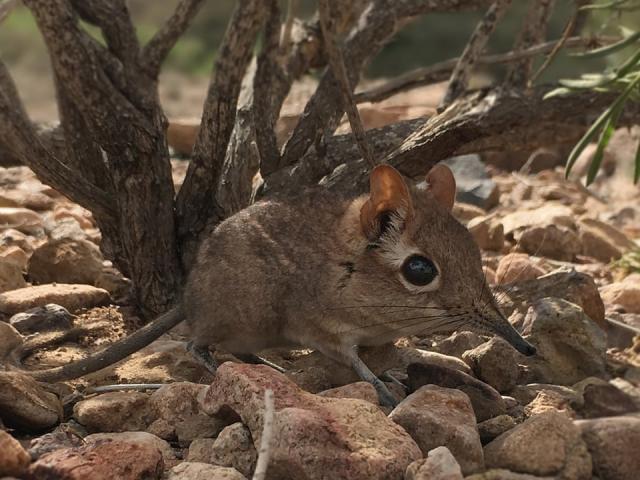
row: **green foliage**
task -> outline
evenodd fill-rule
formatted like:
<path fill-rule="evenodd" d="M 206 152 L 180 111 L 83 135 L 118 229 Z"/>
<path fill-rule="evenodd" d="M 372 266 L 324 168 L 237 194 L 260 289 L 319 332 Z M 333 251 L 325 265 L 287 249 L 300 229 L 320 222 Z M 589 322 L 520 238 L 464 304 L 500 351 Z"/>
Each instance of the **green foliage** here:
<path fill-rule="evenodd" d="M 597 138 L 597 148 L 588 170 L 586 181 L 587 186 L 593 182 L 602 163 L 604 152 L 616 127 L 617 122 L 627 102 L 640 102 L 640 31 L 635 31 L 620 25 L 616 25 L 623 38 L 618 42 L 580 54 L 580 58 L 592 58 L 606 56 L 613 56 L 630 51 L 624 60 L 616 62 L 615 66 L 600 73 L 583 74 L 579 79 L 564 79 L 559 82 L 562 86 L 548 93 L 545 98 L 587 90 L 619 93 L 612 103 L 595 121 L 575 146 L 569 155 L 566 166 L 567 177 L 576 161 L 587 145 Z M 622 12 L 640 11 L 640 0 L 616 0 L 607 2 L 587 5 L 582 8 L 591 12 L 607 11 L 610 15 L 606 17 L 607 24 L 616 16 L 620 20 Z M 636 152 L 633 179 L 636 184 L 640 179 L 640 143 Z"/>
<path fill-rule="evenodd" d="M 627 252 L 619 259 L 611 263 L 611 267 L 622 270 L 626 275 L 633 273 L 640 273 L 640 247 L 631 249 Z"/>

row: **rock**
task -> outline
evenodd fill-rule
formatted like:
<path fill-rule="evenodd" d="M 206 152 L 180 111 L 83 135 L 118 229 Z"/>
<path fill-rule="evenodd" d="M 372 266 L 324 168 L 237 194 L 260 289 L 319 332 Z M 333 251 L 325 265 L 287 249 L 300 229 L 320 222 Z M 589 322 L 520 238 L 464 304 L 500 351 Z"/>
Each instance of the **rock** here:
<path fill-rule="evenodd" d="M 151 416 L 148 409 L 149 395 L 140 392 L 117 391 L 119 392 L 107 392 L 74 404 L 73 413 L 74 418 L 91 432 L 117 432 L 145 430 L 151 421 Z"/>
<path fill-rule="evenodd" d="M 469 374 L 471 373 L 471 368 L 465 362 L 458 358 L 427 350 L 412 348 L 400 348 L 400 355 L 404 365 L 415 364 L 430 365 L 434 365 L 456 370 Z"/>
<path fill-rule="evenodd" d="M 500 435 L 516 426 L 516 423 L 513 417 L 505 414 L 481 422 L 477 425 L 480 438 L 483 445 L 488 443 Z"/>
<path fill-rule="evenodd" d="M 4 359 L 8 355 L 19 346 L 23 344 L 23 339 L 19 332 L 11 325 L 0 320 L 0 360 Z"/>
<path fill-rule="evenodd" d="M 14 315 L 9 319 L 9 323 L 19 331 L 24 334 L 48 331 L 53 330 L 67 330 L 73 326 L 73 317 L 68 310 L 59 305 L 53 304 L 47 304 L 40 307 L 36 307 Z"/>
<path fill-rule="evenodd" d="M 439 446 L 446 446 L 458 461 L 464 474 L 474 473 L 484 468 L 484 463 L 481 443 L 476 425 L 476 420 L 471 403 L 466 394 L 454 389 L 443 388 L 436 385 L 425 385 L 411 394 L 394 409 L 389 416 L 392 420 L 402 426 L 416 442 L 425 455 L 431 450 Z"/>
<path fill-rule="evenodd" d="M 468 154 L 449 158 L 443 162 L 450 167 L 453 172 L 456 179 L 456 200 L 478 206 L 485 209 L 489 209 L 497 205 L 499 198 L 499 190 L 496 184 L 490 178 L 486 168 L 479 155 L 475 154 Z"/>
<path fill-rule="evenodd" d="M 103 258 L 98 247 L 88 240 L 76 240 L 68 238 L 57 240 L 51 240 L 36 249 L 30 258 L 28 268 L 28 276 L 34 281 L 40 284 L 58 282 L 63 283 L 94 284 L 103 270 Z"/>
<path fill-rule="evenodd" d="M 109 302 L 109 294 L 105 290 L 86 285 L 54 284 L 22 288 L 0 294 L 0 313 L 11 315 L 39 306 L 43 306 L 50 303 L 61 305 L 72 313 L 82 308 L 88 308 L 105 304 Z"/>
<path fill-rule="evenodd" d="M 508 317 L 516 310 L 524 315 L 535 301 L 548 297 L 560 298 L 580 306 L 593 321 L 602 328 L 606 328 L 604 305 L 593 278 L 588 275 L 571 270 L 560 269 L 543 276 L 535 280 L 526 281 L 520 280 L 516 283 L 497 289 L 498 293 L 505 293 L 501 303 L 501 308 Z"/>
<path fill-rule="evenodd" d="M 640 457 L 638 453 L 638 445 L 640 445 L 640 418 L 627 416 L 612 417 L 589 420 L 579 420 L 574 423 L 580 430 L 593 459 L 593 473 L 601 480 L 636 480 L 640 471 Z"/>
<path fill-rule="evenodd" d="M 43 231 L 43 220 L 39 214 L 29 209 L 16 207 L 0 207 L 0 228 L 7 229 L 14 229 L 27 234 L 34 234 Z"/>
<path fill-rule="evenodd" d="M 480 249 L 484 250 L 501 251 L 504 245 L 504 230 L 501 223 L 497 223 L 488 217 L 476 217 L 468 221 L 467 228 L 473 236 Z"/>
<path fill-rule="evenodd" d="M 525 416 L 530 417 L 551 411 L 554 412 L 560 412 L 565 414 L 572 419 L 577 416 L 570 404 L 569 400 L 559 392 L 552 390 L 543 390 L 545 389 L 539 391 L 535 398 L 524 407 L 524 412 Z"/>
<path fill-rule="evenodd" d="M 505 235 L 513 235 L 516 231 L 535 226 L 559 225 L 569 228 L 574 228 L 573 213 L 569 207 L 555 203 L 548 203 L 543 206 L 535 209 L 525 210 L 521 210 L 508 214 L 502 218 L 501 222 L 503 225 Z"/>
<path fill-rule="evenodd" d="M 629 239 L 623 232 L 608 224 L 597 220 L 584 218 L 578 224 L 580 240 L 582 244 L 582 254 L 596 259 L 604 263 L 608 263 L 613 260 L 619 259 L 624 253 L 635 246 L 634 242 Z"/>
<path fill-rule="evenodd" d="M 405 480 L 463 480 L 462 472 L 459 464 L 449 450 L 444 446 L 440 446 L 428 452 L 427 457 L 416 461 L 409 465 L 405 474 Z"/>
<path fill-rule="evenodd" d="M 26 270 L 28 262 L 28 257 L 23 249 L 16 245 L 12 245 L 0 251 L 0 261 L 11 263 L 15 265 L 19 268 L 21 272 Z"/>
<path fill-rule="evenodd" d="M 476 418 L 478 422 L 506 413 L 506 407 L 503 399 L 497 391 L 485 383 L 463 372 L 435 365 L 412 364 L 407 369 L 408 377 L 408 386 L 412 392 L 425 385 L 433 384 L 448 388 L 455 388 L 465 393 L 470 399 Z"/>
<path fill-rule="evenodd" d="M 608 305 L 616 305 L 621 307 L 626 312 L 640 314 L 640 280 L 634 281 L 625 280 L 625 281 L 613 283 L 605 286 L 600 289 L 600 293 L 604 302 Z"/>
<path fill-rule="evenodd" d="M 87 239 L 87 235 L 75 218 L 66 218 L 56 223 L 56 224 L 49 234 L 50 239 L 54 241 L 60 241 L 65 239 L 76 240 L 83 240 Z"/>
<path fill-rule="evenodd" d="M 515 239 L 520 247 L 526 252 L 532 255 L 541 256 L 562 261 L 572 261 L 582 250 L 582 245 L 578 236 L 574 231 L 568 228 L 553 224 L 544 226 L 534 226 L 527 228 L 515 235 Z"/>
<path fill-rule="evenodd" d="M 521 473 L 514 472 L 504 469 L 489 469 L 482 473 L 472 475 L 464 478 L 467 480 L 556 480 L 558 477 L 543 477 Z"/>
<path fill-rule="evenodd" d="M 190 446 L 187 458 L 188 461 L 195 461 L 209 463 L 221 466 L 234 468 L 247 477 L 251 477 L 254 470 L 258 455 L 253 443 L 249 429 L 241 423 L 237 422 L 224 428 L 215 440 L 210 438 L 194 440 Z"/>
<path fill-rule="evenodd" d="M 4 248 L 9 248 L 13 246 L 17 246 L 26 252 L 31 252 L 33 249 L 31 242 L 32 238 L 17 230 L 13 229 L 8 229 L 4 230 L 0 229 L 0 245 Z"/>
<path fill-rule="evenodd" d="M 521 385 L 516 385 L 510 393 L 520 404 L 527 405 L 535 399 L 541 391 L 550 391 L 556 393 L 566 400 L 567 404 L 575 405 L 581 401 L 580 396 L 571 388 L 565 386 L 548 384 L 532 383 L 533 384 Z"/>
<path fill-rule="evenodd" d="M 40 192 L 19 189 L 17 190 L 11 190 L 0 192 L 0 206 L 5 207 L 23 207 L 34 210 L 42 211 L 51 209 L 55 202 L 48 196 Z"/>
<path fill-rule="evenodd" d="M 578 430 L 565 414 L 555 412 L 547 412 L 530 418 L 514 428 L 507 431 L 485 446 L 484 451 L 487 468 L 501 468 L 541 476 L 552 476 L 574 480 L 591 479 L 591 458 Z"/>
<path fill-rule="evenodd" d="M 197 438 L 215 437 L 228 423 L 222 419 L 210 416 L 202 412 L 198 400 L 198 395 L 203 395 L 208 386 L 187 382 L 175 382 L 164 386 L 153 393 L 149 400 L 149 411 L 154 420 L 147 430 L 166 440 L 177 440 L 182 445 L 187 445 Z"/>
<path fill-rule="evenodd" d="M 24 449 L 20 443 L 5 431 L 0 430 L 0 477 L 9 477 L 7 476 L 21 477 L 28 467 L 31 460 L 28 453 Z"/>
<path fill-rule="evenodd" d="M 466 224 L 472 219 L 479 216 L 485 216 L 487 212 L 481 208 L 467 203 L 459 202 L 459 201 L 454 204 L 452 211 L 452 215 L 461 223 Z"/>
<path fill-rule="evenodd" d="M 579 382 L 572 387 L 582 396 L 582 401 L 578 407 L 577 410 L 584 419 L 623 415 L 628 413 L 637 412 L 639 409 L 633 398 L 612 384 L 604 380 L 594 377 L 590 377 Z"/>
<path fill-rule="evenodd" d="M 485 341 L 476 333 L 468 331 L 461 331 L 454 333 L 448 337 L 436 343 L 432 348 L 437 352 L 452 357 L 450 356 L 461 358 L 463 353 L 476 347 Z"/>
<path fill-rule="evenodd" d="M 156 436 L 146 432 L 136 431 L 129 431 L 118 433 L 96 433 L 89 435 L 84 438 L 84 443 L 89 444 L 99 444 L 107 441 L 126 442 L 138 445 L 144 444 L 161 452 L 165 468 L 170 467 L 178 463 L 175 453 L 168 442 Z"/>
<path fill-rule="evenodd" d="M 169 470 L 165 480 L 246 480 L 245 476 L 233 468 L 220 467 L 204 463 L 192 462 L 183 462 Z"/>
<path fill-rule="evenodd" d="M 23 288 L 27 285 L 23 277 L 21 269 L 14 263 L 4 260 L 0 260 L 0 293 L 7 291 Z"/>
<path fill-rule="evenodd" d="M 604 374 L 605 368 L 606 339 L 604 332 L 591 321 L 578 306 L 561 299 L 547 298 L 535 302 L 530 308 L 524 321 L 523 331 L 529 341 L 538 348 L 538 356 L 522 358 L 541 382 L 565 385 L 573 384 L 589 376 L 596 376 Z"/>
<path fill-rule="evenodd" d="M 519 375 L 518 360 L 519 355 L 513 347 L 500 337 L 495 337 L 472 350 L 468 351 L 463 355 L 463 359 L 469 364 L 477 377 L 490 385 L 500 392 L 507 392 L 515 386 Z"/>
<path fill-rule="evenodd" d="M 43 456 L 31 465 L 28 471 L 29 478 L 44 479 L 52 478 L 70 480 L 83 480 L 87 479 L 96 480 L 143 480 L 160 479 L 164 468 L 162 455 L 159 449 L 146 443 L 136 443 L 106 440 L 77 447 L 57 450 Z"/>
<path fill-rule="evenodd" d="M 250 431 L 254 442 L 259 443 L 262 435 L 264 408 L 264 391 L 268 388 L 274 392 L 275 411 L 273 437 L 269 475 L 275 478 L 317 478 L 384 479 L 401 478 L 409 463 L 421 457 L 420 449 L 405 431 L 386 417 L 379 408 L 366 401 L 354 399 L 336 399 L 317 396 L 303 391 L 283 375 L 266 366 L 226 362 L 220 366 L 203 400 L 203 406 L 210 415 L 229 409 L 235 412 Z"/>
<path fill-rule="evenodd" d="M 366 400 L 375 405 L 379 404 L 378 394 L 372 384 L 365 382 L 358 382 L 322 391 L 317 395 L 332 398 L 350 398 Z"/>
<path fill-rule="evenodd" d="M 66 206 L 60 206 L 55 209 L 53 218 L 58 221 L 69 219 L 75 219 L 83 229 L 93 228 L 94 224 L 91 213 L 83 208 L 75 204 L 69 204 Z"/>
<path fill-rule="evenodd" d="M 67 448 L 81 446 L 86 435 L 86 430 L 81 426 L 73 422 L 59 424 L 53 431 L 32 439 L 29 445 L 28 452 L 33 462 L 42 456 L 53 451 Z"/>
<path fill-rule="evenodd" d="M 119 271 L 114 268 L 105 268 L 98 276 L 95 282 L 95 286 L 106 290 L 115 298 L 119 298 L 124 297 L 129 294 L 131 287 L 131 281 L 123 276 Z"/>
<path fill-rule="evenodd" d="M 509 284 L 518 281 L 534 280 L 540 276 L 544 275 L 545 271 L 535 263 L 531 259 L 527 254 L 517 253 L 511 253 L 503 257 L 499 263 L 496 272 L 496 284 Z"/>
<path fill-rule="evenodd" d="M 44 390 L 34 379 L 27 375 L 16 372 L 0 372 L 0 417 L 3 423 L 10 427 L 32 431 L 44 430 L 57 424 L 62 418 L 62 406 L 57 396 Z"/>

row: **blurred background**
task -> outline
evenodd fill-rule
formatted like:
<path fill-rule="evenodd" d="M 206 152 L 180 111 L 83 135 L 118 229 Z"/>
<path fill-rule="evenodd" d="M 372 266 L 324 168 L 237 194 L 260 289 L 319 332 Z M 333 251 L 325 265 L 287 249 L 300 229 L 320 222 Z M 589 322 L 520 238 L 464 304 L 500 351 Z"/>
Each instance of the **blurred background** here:
<path fill-rule="evenodd" d="M 235 0 L 213 0 L 206 3 L 189 29 L 177 44 L 165 65 L 161 82 L 161 95 L 169 116 L 198 116 L 217 49 L 235 4 Z M 364 81 L 389 77 L 459 55 L 482 13 L 457 13 L 423 16 L 401 30 L 367 68 Z M 29 11 L 20 4 L 0 26 L 0 56 L 9 66 L 29 112 L 35 121 L 48 121 L 57 119 L 52 80 L 46 48 Z M 179 0 L 128 0 L 141 42 L 147 41 L 173 10 Z M 492 36 L 488 51 L 496 53 L 510 50 L 517 32 L 521 26 L 528 2 L 516 0 Z M 584 71 L 602 69 L 602 60 L 590 61 L 576 59 L 562 52 L 545 73 L 541 81 L 567 76 L 573 77 Z M 558 0 L 546 38 L 557 39 L 574 7 L 574 1 Z M 476 84 L 483 84 L 500 74 L 502 66 L 478 71 Z M 315 9 L 315 0 L 299 0 L 299 16 L 310 17 Z M 599 23 L 587 27 L 586 33 L 601 28 Z"/>

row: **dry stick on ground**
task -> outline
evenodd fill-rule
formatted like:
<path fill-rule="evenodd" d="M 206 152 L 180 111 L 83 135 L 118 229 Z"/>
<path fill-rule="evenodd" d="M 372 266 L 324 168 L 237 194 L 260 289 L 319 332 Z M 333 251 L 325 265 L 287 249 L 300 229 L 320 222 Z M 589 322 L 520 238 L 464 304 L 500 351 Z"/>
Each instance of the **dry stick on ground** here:
<path fill-rule="evenodd" d="M 506 11 L 511 4 L 513 0 L 497 0 L 489 7 L 482 20 L 478 23 L 457 63 L 452 72 L 446 92 L 439 105 L 439 110 L 443 110 L 450 104 L 467 90 L 469 78 L 472 70 L 479 56 L 484 49 L 490 36 L 493 32 Z"/>
<path fill-rule="evenodd" d="M 400 92 L 421 86 L 430 84 L 445 80 L 458 62 L 460 58 L 454 58 L 408 72 L 378 86 L 355 94 L 354 98 L 357 103 L 372 102 L 380 102 Z M 488 65 L 512 62 L 552 51 L 557 45 L 560 40 L 554 40 L 530 47 L 525 50 L 513 51 L 497 54 L 482 56 L 477 59 L 476 65 Z M 569 37 L 564 44 L 564 48 L 572 48 L 590 46 L 596 42 L 601 45 L 618 42 L 622 37 L 604 36 L 590 38 L 576 37 Z"/>
<path fill-rule="evenodd" d="M 555 0 L 531 0 L 523 21 L 521 29 L 514 46 L 514 50 L 523 50 L 531 46 L 542 42 L 545 38 L 547 26 L 554 6 Z M 533 58 L 529 57 L 519 62 L 512 64 L 505 78 L 505 85 L 509 87 L 524 88 L 528 85 L 529 79 L 531 76 L 533 65 Z"/>
<path fill-rule="evenodd" d="M 364 127 L 352 95 L 353 91 L 353 86 L 348 78 L 342 53 L 334 31 L 334 26 L 330 12 L 331 7 L 330 0 L 319 0 L 318 3 L 324 42 L 325 51 L 328 57 L 330 67 L 336 80 L 337 86 L 342 96 L 344 110 L 346 111 L 354 138 L 360 149 L 362 156 L 373 169 L 375 162 L 372 151 L 365 138 L 364 131 Z"/>
<path fill-rule="evenodd" d="M 265 389 L 265 396 L 263 418 L 264 420 L 263 429 L 260 440 L 260 445 L 255 469 L 252 480 L 263 480 L 266 478 L 266 474 L 271 454 L 273 435 L 273 428 L 275 412 L 274 397 L 273 391 L 269 389 Z"/>

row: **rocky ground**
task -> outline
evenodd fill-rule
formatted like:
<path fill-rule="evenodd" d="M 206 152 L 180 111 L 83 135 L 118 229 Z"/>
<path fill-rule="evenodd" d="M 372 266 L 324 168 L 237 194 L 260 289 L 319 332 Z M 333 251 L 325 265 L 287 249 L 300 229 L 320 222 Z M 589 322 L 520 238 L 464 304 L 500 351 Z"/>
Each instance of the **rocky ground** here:
<path fill-rule="evenodd" d="M 265 356 L 286 368 L 286 375 L 264 366 L 243 365 L 227 354 L 215 379 L 185 352 L 180 327 L 123 362 L 73 382 L 52 385 L 40 384 L 12 368 L 18 360 L 28 369 L 57 365 L 78 359 L 131 332 L 142 324 L 128 297 L 130 284 L 99 252 L 100 235 L 89 213 L 39 182 L 27 168 L 0 169 L 0 432 L 0 477 L 85 479 L 94 478 L 242 479 L 252 477 L 262 434 L 265 409 L 264 388 L 275 391 L 275 418 L 268 479 L 551 479 L 636 479 L 640 473 L 640 337 L 636 336 L 640 325 L 640 191 L 631 184 L 625 168 L 634 153 L 638 133 L 617 132 L 602 173 L 589 191 L 577 181 L 565 181 L 557 151 L 535 152 L 523 168 L 510 156 L 469 157 L 448 162 L 457 173 L 460 190 L 454 213 L 472 232 L 483 252 L 486 275 L 510 321 L 539 349 L 537 357 L 525 358 L 504 341 L 467 332 L 444 336 L 407 338 L 392 346 L 365 352 L 365 360 L 377 373 L 390 370 L 409 390 L 389 385 L 403 400 L 393 411 L 379 406 L 373 387 L 316 353 L 305 351 L 272 351 Z M 95 387 L 123 383 L 156 383 L 165 385 L 154 389 L 101 391 Z M 186 163 L 174 161 L 176 182 L 180 183 Z M 578 179 L 585 166 L 583 158 L 575 174 Z M 395 118 L 408 110 L 390 109 Z"/>

